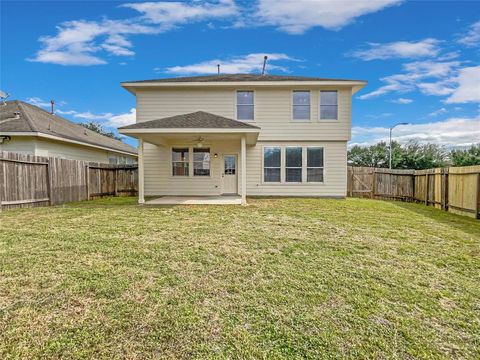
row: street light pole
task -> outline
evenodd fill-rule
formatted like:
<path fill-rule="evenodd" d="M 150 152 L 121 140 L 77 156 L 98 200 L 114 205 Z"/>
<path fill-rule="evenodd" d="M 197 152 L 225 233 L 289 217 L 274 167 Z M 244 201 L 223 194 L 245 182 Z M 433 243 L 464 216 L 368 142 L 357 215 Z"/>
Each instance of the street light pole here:
<path fill-rule="evenodd" d="M 389 169 L 392 169 L 392 130 L 396 127 L 400 125 L 407 125 L 410 123 L 398 123 L 391 127 L 390 126 L 389 137 Z"/>

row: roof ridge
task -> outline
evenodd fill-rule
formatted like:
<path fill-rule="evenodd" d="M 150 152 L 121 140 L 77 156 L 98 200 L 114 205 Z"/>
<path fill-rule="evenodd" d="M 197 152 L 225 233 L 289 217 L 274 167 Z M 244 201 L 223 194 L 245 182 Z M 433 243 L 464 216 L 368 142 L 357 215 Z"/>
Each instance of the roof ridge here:
<path fill-rule="evenodd" d="M 26 103 L 20 100 L 16 100 L 14 101 L 18 103 L 17 104 L 22 113 L 22 114 L 30 128 L 33 132 L 39 132 L 39 131 L 32 121 L 27 113 L 23 108 Z"/>
<path fill-rule="evenodd" d="M 308 81 L 329 81 L 352 82 L 367 82 L 364 80 L 337 78 L 324 78 L 316 76 L 300 75 L 291 75 L 269 74 L 262 75 L 260 74 L 236 73 L 234 74 L 210 74 L 191 76 L 168 77 L 159 79 L 135 80 L 121 82 L 122 85 L 133 83 L 154 83 L 161 82 L 165 83 L 192 82 L 225 82 L 246 81 L 255 82 L 264 81 L 268 82 L 295 81 L 301 82 Z"/>
<path fill-rule="evenodd" d="M 120 140 L 98 133 L 87 128 L 76 122 L 67 119 L 55 114 L 52 114 L 48 111 L 38 106 L 17 99 L 6 102 L 14 108 L 9 111 L 20 111 L 22 124 L 25 132 L 57 136 L 65 140 L 74 140 L 90 146 L 101 146 L 112 151 L 117 151 L 136 154 L 136 148 Z"/>

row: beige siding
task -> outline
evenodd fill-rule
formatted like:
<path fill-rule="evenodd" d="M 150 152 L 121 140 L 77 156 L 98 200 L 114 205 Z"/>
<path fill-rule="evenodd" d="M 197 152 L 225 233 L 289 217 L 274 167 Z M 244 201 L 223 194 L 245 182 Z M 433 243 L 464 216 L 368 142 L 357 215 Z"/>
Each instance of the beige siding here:
<path fill-rule="evenodd" d="M 254 146 L 247 147 L 247 195 L 270 196 L 333 196 L 342 197 L 346 195 L 346 141 L 289 142 L 276 141 L 274 142 L 259 142 Z M 171 177 L 171 146 L 159 147 L 149 144 L 145 144 L 145 195 L 218 195 L 222 193 L 223 154 L 237 154 L 238 158 L 237 170 L 240 169 L 240 142 L 216 142 L 204 145 L 211 147 L 211 177 Z M 320 146 L 324 147 L 325 180 L 323 184 L 262 184 L 262 152 L 263 146 L 280 146 Z M 189 144 L 178 143 L 174 146 L 184 146 Z M 218 153 L 218 158 L 213 158 L 214 153 Z M 238 171 L 238 176 L 240 180 L 242 174 Z"/>
<path fill-rule="evenodd" d="M 5 142 L 7 143 L 0 144 L 0 151 L 15 152 L 15 153 L 30 154 L 35 155 L 36 137 L 18 137 L 12 136 L 10 141 Z"/>
<path fill-rule="evenodd" d="M 0 144 L 0 151 L 5 151 L 30 154 L 39 156 L 56 157 L 79 160 L 107 163 L 109 162 L 109 156 L 129 156 L 126 155 L 86 146 L 78 145 L 70 143 L 44 139 L 35 137 L 17 137 L 13 136 L 11 140 L 5 144 Z M 135 157 L 129 157 L 135 160 Z"/>
<path fill-rule="evenodd" d="M 240 169 L 240 142 L 236 143 L 232 141 L 227 142 L 217 141 L 213 143 L 205 143 L 204 147 L 210 147 L 211 157 L 211 177 L 188 177 L 172 176 L 171 160 L 171 146 L 165 146 L 159 147 L 146 143 L 145 148 L 144 162 L 145 170 L 145 195 L 220 195 L 222 191 L 223 154 L 237 154 L 237 166 L 238 178 L 241 178 Z M 175 143 L 171 145 L 177 147 L 191 146 L 191 143 Z M 218 158 L 212 157 L 216 153 L 218 154 Z"/>
<path fill-rule="evenodd" d="M 108 151 L 89 147 L 43 139 L 37 139 L 37 145 L 36 147 L 37 155 L 45 156 L 58 157 L 78 160 L 93 161 L 105 163 L 108 163 Z"/>
<path fill-rule="evenodd" d="M 248 148 L 247 155 L 247 195 L 270 196 L 327 196 L 342 197 L 346 196 L 347 166 L 347 143 L 343 141 L 338 141 L 294 142 L 260 142 L 254 147 Z M 293 184 L 288 184 L 284 183 L 274 184 L 263 183 L 262 155 L 264 146 L 320 146 L 324 148 L 324 182 L 320 184 L 311 183 Z"/>
<path fill-rule="evenodd" d="M 255 122 L 251 123 L 262 128 L 258 141 L 283 140 L 287 141 L 298 140 L 333 140 L 346 141 L 350 139 L 351 117 L 351 89 L 339 89 L 339 113 L 338 120 L 334 121 L 319 120 L 319 94 L 321 89 L 332 90 L 332 88 L 310 87 L 299 87 L 265 89 L 253 89 L 255 93 Z M 172 89 L 138 90 L 137 95 L 137 121 L 140 122 L 202 110 L 230 118 L 236 118 L 235 104 L 236 100 L 236 90 L 250 90 L 243 88 L 220 88 L 212 89 L 208 88 L 198 89 Z M 292 90 L 311 90 L 311 120 L 307 122 L 292 121 Z"/>

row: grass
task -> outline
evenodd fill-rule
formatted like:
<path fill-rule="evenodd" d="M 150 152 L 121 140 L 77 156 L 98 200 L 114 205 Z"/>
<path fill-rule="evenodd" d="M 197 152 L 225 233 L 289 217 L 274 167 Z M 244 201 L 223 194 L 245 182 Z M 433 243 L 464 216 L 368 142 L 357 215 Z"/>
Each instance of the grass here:
<path fill-rule="evenodd" d="M 298 199 L 251 199 L 248 207 L 218 206 L 138 207 L 133 198 L 114 198 L 47 208 L 22 209 L 0 213 L 0 358 L 301 358 L 480 358 L 480 222 L 416 204 L 350 199 L 344 200 Z"/>

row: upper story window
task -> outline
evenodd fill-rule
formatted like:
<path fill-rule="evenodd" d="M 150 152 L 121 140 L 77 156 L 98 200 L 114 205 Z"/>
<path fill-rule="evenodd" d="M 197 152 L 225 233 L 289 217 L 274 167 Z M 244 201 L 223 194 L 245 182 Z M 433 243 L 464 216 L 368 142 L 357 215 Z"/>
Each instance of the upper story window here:
<path fill-rule="evenodd" d="M 301 121 L 310 120 L 310 91 L 293 91 L 293 105 L 292 116 L 293 120 L 299 120 Z"/>
<path fill-rule="evenodd" d="M 237 120 L 250 121 L 254 120 L 254 91 L 237 91 L 236 97 L 237 110 L 236 108 L 237 114 Z"/>
<path fill-rule="evenodd" d="M 320 120 L 338 120 L 338 91 L 320 91 Z"/>

